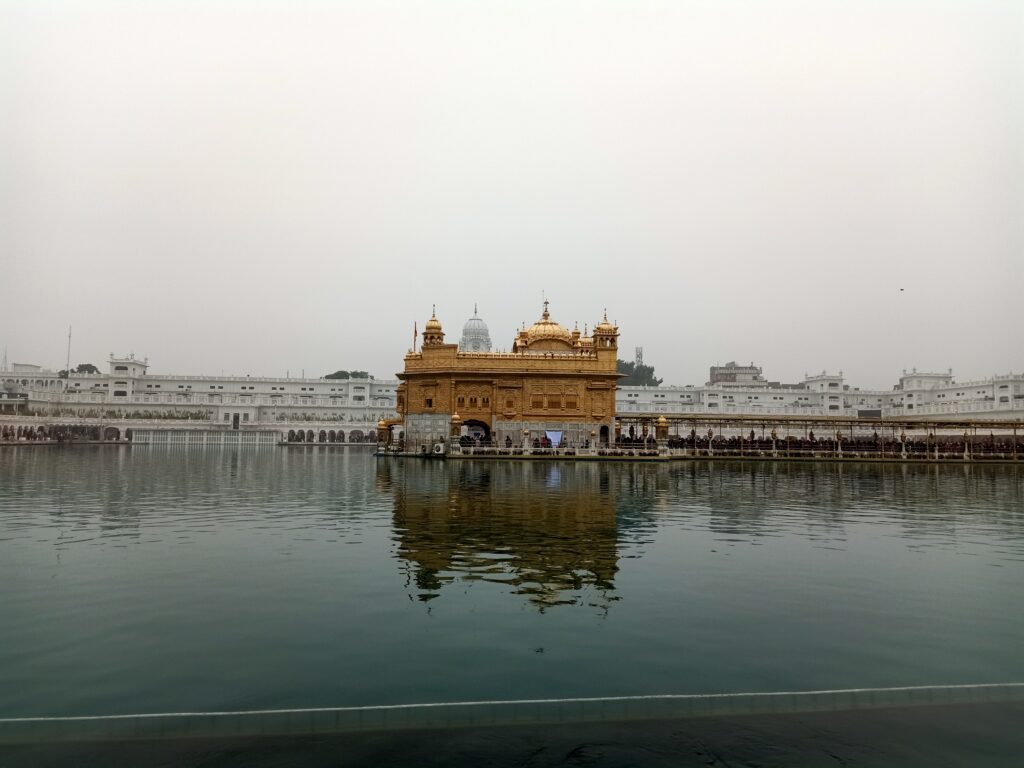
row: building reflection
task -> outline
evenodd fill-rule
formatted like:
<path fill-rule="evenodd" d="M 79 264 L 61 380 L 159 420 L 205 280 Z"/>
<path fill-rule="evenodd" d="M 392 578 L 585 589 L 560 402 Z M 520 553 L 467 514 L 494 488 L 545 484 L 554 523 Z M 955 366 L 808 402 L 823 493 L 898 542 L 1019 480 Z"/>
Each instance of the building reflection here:
<path fill-rule="evenodd" d="M 409 568 L 409 586 L 416 599 L 427 601 L 440 596 L 445 586 L 480 581 L 502 584 L 542 611 L 554 606 L 585 604 L 605 611 L 614 599 L 614 579 L 618 566 L 615 483 L 609 482 L 608 466 L 578 463 L 462 461 L 458 462 L 416 461 L 379 461 L 377 475 L 379 488 L 394 496 L 394 531 L 398 556 Z"/>

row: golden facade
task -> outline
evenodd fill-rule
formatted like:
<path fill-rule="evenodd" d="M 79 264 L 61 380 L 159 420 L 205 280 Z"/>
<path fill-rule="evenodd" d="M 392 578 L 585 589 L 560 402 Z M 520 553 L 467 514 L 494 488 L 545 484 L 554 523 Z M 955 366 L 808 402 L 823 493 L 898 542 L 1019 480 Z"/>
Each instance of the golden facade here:
<path fill-rule="evenodd" d="M 577 328 L 570 331 L 551 319 L 546 300 L 541 318 L 531 326 L 519 329 L 509 353 L 460 351 L 457 344 L 445 344 L 443 327 L 434 313 L 423 330 L 421 350 L 406 354 L 396 403 L 402 422 L 399 430 L 407 451 L 416 453 L 461 437 L 513 447 L 534 443 L 554 431 L 566 447 L 605 443 L 612 437 L 615 409 L 618 328 L 604 318 L 588 336 Z"/>

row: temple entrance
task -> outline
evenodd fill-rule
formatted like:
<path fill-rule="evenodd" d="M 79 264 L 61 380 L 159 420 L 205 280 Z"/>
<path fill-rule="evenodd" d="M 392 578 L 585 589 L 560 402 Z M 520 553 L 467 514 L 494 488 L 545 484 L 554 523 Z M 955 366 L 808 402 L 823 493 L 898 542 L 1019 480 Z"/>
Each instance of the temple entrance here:
<path fill-rule="evenodd" d="M 609 427 L 606 425 L 601 425 L 599 433 L 599 438 L 601 445 L 605 445 L 605 446 L 609 444 Z"/>
<path fill-rule="evenodd" d="M 489 426 L 484 422 L 477 420 L 468 420 L 463 424 L 466 429 L 466 434 L 473 440 L 479 440 L 481 444 L 486 444 L 490 442 L 491 436 L 491 431 Z"/>

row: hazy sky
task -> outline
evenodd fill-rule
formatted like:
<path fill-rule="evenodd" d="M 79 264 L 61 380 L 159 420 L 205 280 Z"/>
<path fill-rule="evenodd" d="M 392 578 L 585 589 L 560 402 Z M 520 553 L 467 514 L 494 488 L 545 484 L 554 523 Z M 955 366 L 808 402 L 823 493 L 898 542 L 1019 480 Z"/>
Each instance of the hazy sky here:
<path fill-rule="evenodd" d="M 519 322 L 536 320 L 546 291 L 556 321 L 594 324 L 605 306 L 621 328 L 622 357 L 639 345 L 667 383 L 703 383 L 709 365 L 733 359 L 761 364 L 771 379 L 796 380 L 806 371 L 843 369 L 851 385 L 890 386 L 902 368 L 947 369 L 964 379 L 1024 369 L 1024 2 L 636 2 L 106 2 L 80 2 L 0 2 L 0 342 L 12 360 L 63 368 L 68 324 L 74 324 L 73 362 L 103 363 L 109 352 L 149 355 L 154 372 L 319 375 L 343 367 L 391 377 L 434 304 L 452 342 L 477 301 L 497 347 L 508 348 Z"/>

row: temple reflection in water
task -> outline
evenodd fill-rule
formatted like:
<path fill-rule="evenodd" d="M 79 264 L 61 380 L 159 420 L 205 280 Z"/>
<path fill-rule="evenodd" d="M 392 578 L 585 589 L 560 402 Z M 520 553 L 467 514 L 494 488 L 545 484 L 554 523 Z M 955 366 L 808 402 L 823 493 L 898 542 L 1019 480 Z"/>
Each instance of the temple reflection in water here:
<path fill-rule="evenodd" d="M 582 602 L 605 610 L 614 598 L 611 594 L 618 566 L 616 510 L 614 484 L 609 482 L 609 467 L 596 464 L 533 462 L 383 462 L 378 463 L 377 477 L 380 488 L 393 494 L 395 538 L 399 557 L 411 566 L 409 584 L 418 599 L 427 601 L 439 596 L 444 586 L 462 582 L 482 581 L 503 584 L 541 610 L 557 605 L 574 605 Z"/>

